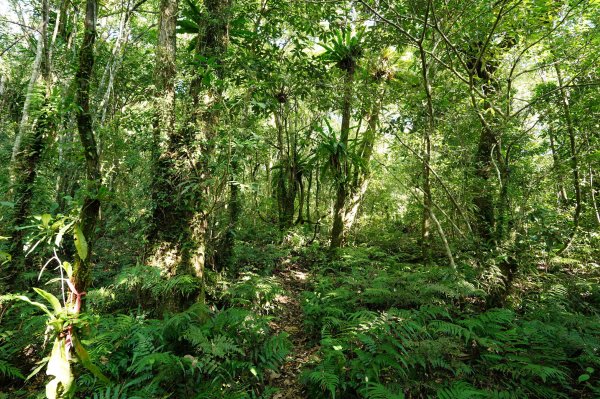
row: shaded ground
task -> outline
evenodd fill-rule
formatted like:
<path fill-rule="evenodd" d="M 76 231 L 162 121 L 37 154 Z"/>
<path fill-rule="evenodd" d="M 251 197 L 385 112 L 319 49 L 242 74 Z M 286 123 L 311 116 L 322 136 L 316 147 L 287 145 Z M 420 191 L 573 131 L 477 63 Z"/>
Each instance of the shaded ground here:
<path fill-rule="evenodd" d="M 303 314 L 300 304 L 301 293 L 304 291 L 310 277 L 309 273 L 299 265 L 284 261 L 279 267 L 275 275 L 285 291 L 285 295 L 279 295 L 276 299 L 279 305 L 276 314 L 276 319 L 271 323 L 271 327 L 278 332 L 284 331 L 288 333 L 294 347 L 278 373 L 271 373 L 270 385 L 280 389 L 273 397 L 273 399 L 300 399 L 307 398 L 299 381 L 299 376 L 303 366 L 319 348 L 317 347 L 309 347 L 308 338 L 304 332 L 303 321 Z"/>

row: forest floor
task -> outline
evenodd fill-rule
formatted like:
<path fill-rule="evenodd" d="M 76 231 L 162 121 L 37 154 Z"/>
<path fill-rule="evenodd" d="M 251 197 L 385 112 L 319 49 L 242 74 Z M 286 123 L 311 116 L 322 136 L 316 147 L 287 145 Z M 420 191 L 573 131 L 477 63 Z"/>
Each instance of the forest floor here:
<path fill-rule="evenodd" d="M 307 397 L 303 393 L 303 387 L 299 380 L 302 367 L 312 358 L 319 346 L 310 347 L 309 338 L 306 334 L 303 324 L 303 313 L 300 303 L 301 295 L 310 280 L 310 273 L 299 264 L 284 260 L 275 272 L 275 276 L 283 288 L 284 293 L 276 297 L 277 306 L 274 312 L 275 317 L 270 326 L 277 332 L 287 332 L 293 345 L 291 353 L 287 356 L 286 361 L 278 372 L 270 374 L 270 385 L 279 389 L 272 399 L 301 399 Z"/>

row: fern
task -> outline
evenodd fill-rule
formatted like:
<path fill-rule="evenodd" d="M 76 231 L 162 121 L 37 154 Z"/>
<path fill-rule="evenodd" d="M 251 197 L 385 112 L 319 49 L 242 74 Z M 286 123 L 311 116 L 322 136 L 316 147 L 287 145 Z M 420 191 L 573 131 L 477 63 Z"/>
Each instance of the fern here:
<path fill-rule="evenodd" d="M 269 314 L 276 306 L 276 297 L 285 292 L 275 277 L 268 277 L 260 276 L 254 273 L 247 272 L 242 274 L 239 280 L 226 289 L 223 294 L 223 298 L 232 306 L 242 306 L 263 314 Z"/>
<path fill-rule="evenodd" d="M 487 397 L 486 393 L 480 390 L 475 388 L 468 383 L 464 382 L 455 382 L 451 387 L 439 389 L 436 396 L 440 399 L 466 399 L 485 398 Z"/>
<path fill-rule="evenodd" d="M 11 378 L 25 379 L 25 378 L 19 369 L 11 364 L 5 361 L 0 359 L 0 374 L 1 374 L 6 377 Z"/>
<path fill-rule="evenodd" d="M 387 387 L 379 383 L 368 383 L 366 387 L 362 392 L 365 399 L 404 399 L 405 395 L 401 392 L 394 392 Z"/>
<path fill-rule="evenodd" d="M 130 399 L 125 392 L 125 389 L 123 385 L 118 385 L 116 386 L 107 386 L 107 387 L 97 391 L 91 396 L 88 396 L 87 399 Z"/>
<path fill-rule="evenodd" d="M 339 384 L 340 383 L 339 378 L 336 372 L 331 372 L 325 368 L 321 368 L 316 370 L 311 371 L 303 375 L 303 379 L 308 382 L 315 385 L 319 386 L 322 391 L 328 393 L 330 397 L 335 399 L 336 395 L 336 391 Z"/>

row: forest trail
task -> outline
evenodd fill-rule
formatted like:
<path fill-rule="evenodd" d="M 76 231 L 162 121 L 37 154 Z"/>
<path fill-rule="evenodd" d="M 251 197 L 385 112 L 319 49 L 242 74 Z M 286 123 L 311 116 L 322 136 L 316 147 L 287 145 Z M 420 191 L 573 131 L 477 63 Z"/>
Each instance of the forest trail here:
<path fill-rule="evenodd" d="M 278 307 L 275 313 L 276 318 L 271 322 L 271 327 L 277 332 L 287 332 L 293 347 L 285 362 L 277 373 L 271 373 L 270 385 L 279 389 L 272 399 L 301 399 L 307 397 L 303 393 L 303 387 L 299 380 L 300 373 L 304 364 L 308 362 L 312 355 L 317 351 L 318 347 L 308 347 L 308 340 L 303 324 L 303 314 L 300 303 L 301 294 L 305 289 L 310 277 L 309 272 L 300 265 L 284 260 L 275 272 L 275 276 L 285 291 L 276 297 Z"/>

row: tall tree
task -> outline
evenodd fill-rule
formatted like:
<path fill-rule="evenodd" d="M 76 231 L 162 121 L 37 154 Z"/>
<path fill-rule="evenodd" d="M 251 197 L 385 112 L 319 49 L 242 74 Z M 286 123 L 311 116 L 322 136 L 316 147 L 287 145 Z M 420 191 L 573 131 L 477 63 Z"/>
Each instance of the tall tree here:
<path fill-rule="evenodd" d="M 565 86 L 564 78 L 559 64 L 555 62 L 554 66 L 557 78 L 560 97 L 560 102 L 564 117 L 569 141 L 569 156 L 573 187 L 575 195 L 575 209 L 573 215 L 573 226 L 570 236 L 563 246 L 560 248 L 559 253 L 566 251 L 571 245 L 576 236 L 580 224 L 580 220 L 582 209 L 582 198 L 579 167 L 579 159 L 576 140 L 576 133 L 571 111 L 568 92 Z"/>
<path fill-rule="evenodd" d="M 335 194 L 333 213 L 333 223 L 331 232 L 330 249 L 336 249 L 343 245 L 345 238 L 345 229 L 344 229 L 349 179 L 349 163 L 348 150 L 352 112 L 352 105 L 354 93 L 354 80 L 358 62 L 362 55 L 362 34 L 353 35 L 349 28 L 338 32 L 331 47 L 327 48 L 326 56 L 329 60 L 334 61 L 343 74 L 342 81 L 342 95 L 340 136 L 338 144 L 330 157 L 330 162 L 333 169 L 336 196 Z"/>
<path fill-rule="evenodd" d="M 90 88 L 94 62 L 94 46 L 96 38 L 97 0 L 86 0 L 86 7 L 83 40 L 79 57 L 79 63 L 76 74 L 77 89 L 76 93 L 77 111 L 77 125 L 79 136 L 83 149 L 85 163 L 86 189 L 78 223 L 75 228 L 77 250 L 73 267 L 73 284 L 76 290 L 72 299 L 81 301 L 81 296 L 87 289 L 91 281 L 93 245 L 95 241 L 96 229 L 100 214 L 100 194 L 102 183 L 100 168 L 100 161 L 95 137 L 92 124 L 92 111 L 90 107 Z"/>
<path fill-rule="evenodd" d="M 148 237 L 150 242 L 152 261 L 158 263 L 170 273 L 174 273 L 175 262 L 181 261 L 177 256 L 170 258 L 178 250 L 180 235 L 180 226 L 176 222 L 180 212 L 177 202 L 177 197 L 174 193 L 176 188 L 171 186 L 176 180 L 177 166 L 174 160 L 177 155 L 179 138 L 175 123 L 176 119 L 175 111 L 176 99 L 175 87 L 176 69 L 176 26 L 178 10 L 178 0 L 161 0 L 159 7 L 159 25 L 158 40 L 156 48 L 156 63 L 154 73 L 155 95 L 155 112 L 153 124 L 153 193 L 154 210 Z M 164 149 L 162 144 L 165 139 L 167 143 Z"/>
<path fill-rule="evenodd" d="M 195 51 L 198 58 L 203 57 L 214 65 L 212 83 L 206 89 L 206 95 L 204 104 L 200 104 L 199 97 L 202 80 L 207 76 L 196 75 L 192 82 L 192 96 L 195 107 L 194 114 L 200 117 L 194 121 L 199 133 L 199 155 L 194 161 L 194 170 L 197 171 L 198 187 L 195 191 L 197 197 L 192 201 L 195 205 L 189 219 L 190 236 L 192 247 L 189 258 L 192 272 L 198 278 L 203 278 L 207 254 L 207 244 L 210 212 L 210 199 L 211 193 L 216 187 L 211 185 L 215 178 L 212 168 L 215 146 L 215 141 L 219 133 L 219 125 L 223 100 L 222 96 L 223 88 L 219 81 L 223 80 L 226 65 L 223 59 L 229 43 L 229 24 L 231 9 L 231 0 L 206 0 L 204 4 L 206 11 L 205 19 L 206 27 L 201 39 L 197 42 Z"/>
<path fill-rule="evenodd" d="M 21 119 L 13 147 L 12 158 L 12 187 L 14 207 L 11 235 L 11 258 L 9 283 L 13 283 L 18 274 L 25 270 L 26 261 L 24 250 L 25 231 L 21 229 L 30 215 L 34 184 L 38 173 L 38 164 L 46 145 L 46 136 L 50 128 L 48 103 L 51 95 L 51 86 L 50 43 L 48 39 L 49 11 L 49 0 L 43 0 L 41 5 L 42 15 L 41 31 L 37 37 L 36 53 L 23 107 Z M 40 71 L 44 82 L 45 90 L 42 98 L 36 91 Z M 35 121 L 31 124 L 32 110 Z"/>

